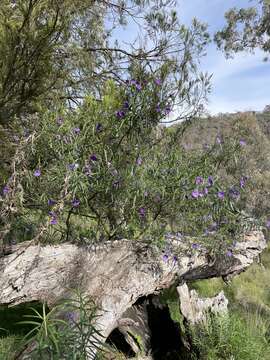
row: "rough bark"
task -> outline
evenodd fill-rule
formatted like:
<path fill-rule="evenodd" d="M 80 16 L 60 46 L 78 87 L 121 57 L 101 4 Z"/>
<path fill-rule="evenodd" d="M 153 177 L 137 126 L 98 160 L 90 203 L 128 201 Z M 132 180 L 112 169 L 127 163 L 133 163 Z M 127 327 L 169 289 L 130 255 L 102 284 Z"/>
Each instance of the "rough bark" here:
<path fill-rule="evenodd" d="M 202 322 L 206 321 L 209 312 L 222 315 L 226 314 L 228 310 L 228 300 L 225 296 L 223 291 L 222 291 L 214 297 L 210 298 L 200 298 L 198 294 L 195 290 L 189 290 L 187 284 L 183 284 L 177 287 L 180 300 L 180 311 L 183 316 L 188 323 L 193 324 L 198 324 Z"/>
<path fill-rule="evenodd" d="M 112 330 L 120 325 L 119 321 L 126 310 L 132 306 L 140 297 L 158 293 L 161 289 L 166 288 L 175 283 L 181 284 L 188 280 L 223 276 L 224 277 L 240 273 L 248 267 L 267 245 L 262 232 L 252 232 L 244 237 L 243 241 L 236 244 L 233 257 L 223 256 L 211 260 L 204 251 L 193 250 L 184 241 L 171 239 L 171 247 L 173 254 L 177 254 L 177 262 L 172 254 L 165 262 L 161 250 L 148 244 L 141 243 L 124 240 L 114 242 L 98 248 L 88 248 L 66 243 L 52 246 L 33 245 L 25 243 L 9 249 L 0 259 L 0 304 L 6 304 L 10 306 L 24 302 L 37 301 L 46 301 L 50 307 L 59 299 L 68 295 L 68 289 L 80 286 L 83 291 L 94 299 L 103 311 L 99 320 L 99 326 L 104 336 L 108 336 Z"/>

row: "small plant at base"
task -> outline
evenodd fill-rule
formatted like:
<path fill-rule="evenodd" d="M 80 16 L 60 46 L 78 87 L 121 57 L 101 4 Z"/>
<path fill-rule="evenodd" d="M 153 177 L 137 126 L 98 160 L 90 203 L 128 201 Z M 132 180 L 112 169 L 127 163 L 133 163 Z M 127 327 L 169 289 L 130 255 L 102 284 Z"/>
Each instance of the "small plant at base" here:
<path fill-rule="evenodd" d="M 23 342 L 24 346 L 32 345 L 29 348 L 30 359 L 48 359 L 61 360 L 59 359 L 77 360 L 94 359 L 97 351 L 104 351 L 103 338 L 101 334 L 96 328 L 97 308 L 93 301 L 85 296 L 79 291 L 73 291 L 72 297 L 58 304 L 47 314 L 44 303 L 42 314 L 33 309 L 34 314 L 26 316 L 30 319 L 19 323 L 24 324 L 33 325 L 34 327 L 25 337 Z"/>

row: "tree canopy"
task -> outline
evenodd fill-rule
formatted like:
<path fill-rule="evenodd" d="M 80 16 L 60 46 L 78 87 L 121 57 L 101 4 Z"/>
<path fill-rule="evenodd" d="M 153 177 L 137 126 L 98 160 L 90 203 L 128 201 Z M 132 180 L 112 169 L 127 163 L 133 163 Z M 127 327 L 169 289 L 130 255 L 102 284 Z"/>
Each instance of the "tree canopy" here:
<path fill-rule="evenodd" d="M 240 9 L 234 8 L 230 9 L 225 15 L 227 23 L 226 26 L 215 34 L 215 40 L 219 48 L 223 50 L 228 57 L 235 53 L 243 51 L 253 51 L 258 48 L 264 51 L 267 59 L 270 51 L 270 4 L 269 0 L 256 0 L 254 6 Z"/>
<path fill-rule="evenodd" d="M 174 1 L 169 0 L 162 2 L 155 0 L 104 1 L 86 0 L 65 1 L 51 0 L 21 0 L 15 1 L 3 0 L 0 7 L 0 23 L 1 35 L 0 39 L 1 57 L 0 89 L 1 123 L 8 124 L 15 115 L 20 116 L 38 111 L 43 107 L 53 106 L 56 98 L 65 102 L 71 108 L 78 105 L 86 94 L 95 94 L 97 100 L 100 96 L 100 88 L 106 80 L 113 79 L 119 83 L 123 83 L 131 73 L 142 81 L 146 73 L 168 82 L 168 91 L 180 110 L 178 118 L 194 113 L 201 109 L 203 99 L 210 79 L 197 71 L 197 60 L 202 54 L 209 37 L 206 31 L 206 26 L 195 20 L 189 29 L 180 24 L 173 8 Z M 124 28 L 129 23 L 134 24 L 139 34 L 129 43 L 115 40 L 114 31 L 120 27 Z"/>

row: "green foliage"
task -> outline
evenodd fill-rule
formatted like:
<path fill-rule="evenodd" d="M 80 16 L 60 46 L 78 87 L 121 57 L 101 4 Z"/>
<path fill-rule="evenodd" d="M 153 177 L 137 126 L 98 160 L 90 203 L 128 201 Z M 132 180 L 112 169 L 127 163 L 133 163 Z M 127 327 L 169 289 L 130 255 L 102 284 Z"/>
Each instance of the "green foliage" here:
<path fill-rule="evenodd" d="M 222 179 L 215 175 L 224 162 L 234 153 L 232 163 L 237 160 L 237 154 L 240 150 L 239 145 L 234 139 L 228 141 L 223 146 L 215 145 L 209 150 L 193 153 L 180 149 L 176 140 L 178 132 L 171 132 L 157 125 L 168 105 L 164 99 L 162 91 L 152 78 L 148 76 L 147 83 L 138 88 L 138 84 L 133 80 L 125 86 L 116 86 L 113 81 L 107 83 L 100 102 L 88 95 L 82 105 L 72 112 L 61 110 L 57 113 L 49 111 L 39 118 L 39 122 L 31 121 L 28 124 L 30 135 L 23 140 L 14 158 L 13 173 L 6 185 L 8 190 L 3 199 L 2 207 L 7 223 L 13 223 L 5 241 L 12 239 L 12 231 L 20 232 L 19 228 L 32 223 L 29 234 L 36 238 L 55 242 L 72 240 L 84 243 L 119 238 L 142 239 L 152 241 L 161 239 L 164 233 L 174 227 L 181 230 L 185 235 L 200 236 L 199 242 L 213 252 L 226 251 L 236 237 L 241 233 L 246 222 L 234 199 L 230 194 L 232 184 L 240 195 L 239 179 L 233 177 L 228 185 L 222 185 Z"/>
<path fill-rule="evenodd" d="M 19 323 L 23 325 L 31 325 L 33 328 L 26 335 L 22 341 L 23 347 L 30 345 L 27 352 L 30 359 L 69 359 L 75 360 L 94 359 L 97 350 L 105 351 L 102 343 L 103 337 L 96 328 L 97 312 L 98 309 L 92 300 L 85 296 L 79 291 L 73 291 L 71 297 L 67 300 L 54 307 L 51 311 L 47 312 L 44 304 L 41 314 L 33 308 L 34 315 L 24 315 L 29 319 Z"/>
<path fill-rule="evenodd" d="M 32 326 L 24 325 L 26 326 L 18 326 L 17 323 L 23 320 L 23 316 L 32 314 L 33 311 L 30 309 L 34 308 L 38 312 L 42 312 L 42 304 L 35 302 L 31 302 L 10 307 L 2 306 L 0 308 L 0 324 L 6 329 L 0 329 L 0 336 L 5 336 L 9 334 L 15 335 L 20 337 L 21 336 L 32 329 Z"/>
<path fill-rule="evenodd" d="M 226 26 L 215 34 L 215 40 L 219 48 L 224 51 L 227 56 L 229 56 L 235 53 L 243 51 L 254 51 L 254 49 L 259 48 L 263 50 L 266 54 L 266 61 L 268 58 L 268 54 L 270 50 L 270 43 L 269 39 L 270 33 L 270 23 L 269 19 L 270 11 L 270 5 L 269 0 L 256 0 L 257 4 L 252 7 L 238 9 L 236 8 L 230 9 L 225 15 L 227 23 Z"/>
<path fill-rule="evenodd" d="M 250 341 L 244 341 L 240 345 L 243 352 L 245 348 L 250 349 L 251 345 L 255 350 L 254 360 L 259 347 L 263 345 L 262 359 L 268 359 L 270 355 L 269 342 L 270 316 L 270 299 L 268 286 L 269 280 L 269 247 L 261 257 L 261 264 L 254 264 L 243 273 L 232 279 L 232 281 L 227 285 L 220 279 L 213 279 L 201 281 L 197 281 L 191 285 L 198 291 L 200 296 L 205 297 L 215 296 L 219 291 L 224 290 L 226 296 L 229 300 L 229 306 L 234 318 L 239 318 L 240 324 L 245 328 L 241 330 Z M 216 344 L 211 343 L 208 349 L 205 344 L 198 344 L 206 351 L 212 351 L 216 354 L 218 348 Z M 237 360 L 239 358 L 234 355 Z"/>
<path fill-rule="evenodd" d="M 197 291 L 201 297 L 211 297 L 215 296 L 222 290 L 224 290 L 224 283 L 222 279 L 216 278 L 212 278 L 214 279 L 208 279 L 196 281 L 191 283 L 191 287 Z"/>
<path fill-rule="evenodd" d="M 179 323 L 181 327 L 183 320 L 183 319 L 180 313 L 180 311 L 179 296 L 177 292 L 176 287 L 173 286 L 163 291 L 160 296 L 159 299 L 161 303 L 168 306 L 170 314 L 172 320 Z"/>
<path fill-rule="evenodd" d="M 245 188 L 247 189 L 237 201 L 237 206 L 245 211 L 255 219 L 260 219 L 261 224 L 265 227 L 270 211 L 268 197 L 269 199 L 270 177 L 269 179 L 270 168 L 269 153 L 270 149 L 269 134 L 269 117 L 267 113 L 255 114 L 251 112 L 244 113 L 221 115 L 206 119 L 197 120 L 186 130 L 185 137 L 181 141 L 181 145 L 187 147 L 190 152 L 195 152 L 202 149 L 207 146 L 211 148 L 218 136 L 222 141 L 222 147 L 227 146 L 233 140 L 239 144 L 240 140 L 245 140 L 245 145 L 241 146 L 239 154 L 236 159 L 232 151 L 227 152 L 217 171 L 219 176 L 222 177 L 225 184 L 233 183 L 234 179 L 239 179 L 242 177 L 247 177 Z"/>
<path fill-rule="evenodd" d="M 0 358 L 6 360 L 14 360 L 16 354 L 16 350 L 18 349 L 21 339 L 20 338 L 13 335 L 9 336 L 3 337 L 0 338 Z"/>
<path fill-rule="evenodd" d="M 270 353 L 270 347 L 265 336 L 265 328 L 259 319 L 255 324 L 254 319 L 246 320 L 236 313 L 231 313 L 230 315 L 222 317 L 209 316 L 207 322 L 193 329 L 192 333 L 194 344 L 196 347 L 199 354 L 199 359 L 204 360 L 226 360 L 230 359 L 245 360 L 250 360 L 269 359 Z"/>
<path fill-rule="evenodd" d="M 8 133 L 8 141 L 3 158 L 7 158 L 12 148 L 12 158 L 0 173 L 3 196 L 1 200 L 1 241 L 14 243 L 14 235 L 22 241 L 30 239 L 37 241 L 42 238 L 57 242 L 78 239 L 81 243 L 94 238 L 98 241 L 120 237 L 159 239 L 166 228 L 171 214 L 182 209 L 175 208 L 172 201 L 182 202 L 185 193 L 170 184 L 175 181 L 180 187 L 180 173 L 190 168 L 192 159 L 184 159 L 181 153 L 177 154 L 170 146 L 166 148 L 166 158 L 160 144 L 158 124 L 167 120 L 175 105 L 181 104 L 181 111 L 173 120 L 190 118 L 201 111 L 210 86 L 209 75 L 199 73 L 197 66 L 209 38 L 205 25 L 194 20 L 189 29 L 181 25 L 173 8 L 173 1 L 122 1 L 118 3 L 89 1 L 21 0 L 12 3 L 6 0 L 1 4 L 0 15 L 1 36 L 0 41 L 1 66 L 0 77 L 0 117 L 5 139 Z M 146 37 L 156 41 L 141 43 L 138 38 L 129 46 L 122 47 L 117 42 L 112 46 L 114 28 L 125 24 L 131 18 L 137 21 L 139 29 L 144 29 Z M 33 176 L 33 172 L 42 170 L 41 176 Z M 55 206 L 48 205 L 47 200 L 56 202 Z M 197 229 L 192 226 L 186 232 L 193 232 Z M 63 116 L 63 125 L 56 121 Z M 200 165 L 196 164 L 192 177 Z"/>
<path fill-rule="evenodd" d="M 248 307 L 254 308 L 256 306 L 260 307 L 266 311 L 270 316 L 270 293 L 267 285 L 269 280 L 270 270 L 269 268 L 262 268 L 262 266 L 255 264 L 246 272 L 239 277 L 235 278 L 232 283 L 232 289 L 234 296 L 235 300 L 243 306 Z"/>
<path fill-rule="evenodd" d="M 200 110 L 205 93 L 209 87 L 209 77 L 197 73 L 197 60 L 203 53 L 204 48 L 209 40 L 205 25 L 195 21 L 189 29 L 180 25 L 171 0 L 161 3 L 157 0 L 145 1 L 118 1 L 114 2 L 86 0 L 65 1 L 49 0 L 19 0 L 15 2 L 2 0 L 0 10 L 0 122 L 6 127 L 13 126 L 16 133 L 16 122 L 23 122 L 26 116 L 35 112 L 41 112 L 48 107 L 55 108 L 55 101 L 62 101 L 67 108 L 73 108 L 80 104 L 86 95 L 90 94 L 99 99 L 99 90 L 109 78 L 122 84 L 131 70 L 137 78 L 138 70 L 147 71 L 166 81 L 167 89 L 174 94 L 175 102 L 180 100 L 183 107 L 189 114 Z M 146 39 L 152 39 L 143 43 L 135 36 L 130 45 L 115 42 L 114 33 L 115 28 L 122 29 L 129 20 L 138 25 L 138 33 L 143 30 Z M 202 89 L 199 99 L 198 93 Z"/>

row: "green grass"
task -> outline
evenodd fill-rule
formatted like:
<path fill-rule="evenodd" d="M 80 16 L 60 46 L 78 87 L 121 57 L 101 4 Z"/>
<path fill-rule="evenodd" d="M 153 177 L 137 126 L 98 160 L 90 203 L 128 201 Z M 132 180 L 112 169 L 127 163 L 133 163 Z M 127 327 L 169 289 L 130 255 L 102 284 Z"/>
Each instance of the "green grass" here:
<path fill-rule="evenodd" d="M 196 336 L 196 332 L 193 333 L 195 343 L 201 353 L 200 360 L 260 360 L 270 360 L 270 290 L 269 286 L 270 274 L 270 245 L 261 256 L 261 264 L 255 263 L 243 273 L 237 276 L 227 285 L 220 279 L 212 279 L 193 282 L 189 286 L 196 289 L 201 297 L 212 297 L 223 289 L 229 301 L 229 317 L 224 319 L 220 319 L 215 323 L 209 323 Z"/>
<path fill-rule="evenodd" d="M 172 287 L 164 290 L 160 296 L 160 300 L 162 304 L 166 304 L 168 306 L 170 314 L 172 320 L 178 323 L 182 329 L 183 319 L 183 318 L 179 310 L 179 296 L 178 294 L 175 286 Z"/>
<path fill-rule="evenodd" d="M 14 306 L 9 308 L 5 306 L 0 306 L 0 322 L 1 326 L 0 331 L 0 360 L 14 360 L 16 352 L 22 348 L 22 338 L 34 327 L 31 325 L 25 325 L 17 324 L 21 321 L 25 320 L 25 315 L 30 315 L 34 312 L 29 308 L 31 307 L 35 308 L 37 311 L 41 311 L 42 307 L 42 303 L 34 302 Z"/>
<path fill-rule="evenodd" d="M 207 322 L 199 327 L 193 328 L 192 332 L 194 344 L 196 347 L 199 356 L 194 356 L 194 359 L 207 360 L 270 360 L 270 345 L 267 340 L 266 333 L 267 324 L 263 322 L 259 315 L 255 320 L 253 316 L 247 318 L 236 312 L 231 312 L 228 316 L 216 317 L 209 317 Z"/>
<path fill-rule="evenodd" d="M 190 287 L 195 289 L 201 297 L 211 297 L 217 295 L 222 289 L 230 301 L 234 306 L 243 307 L 253 307 L 251 308 L 259 307 L 264 308 L 265 311 L 270 311 L 270 290 L 269 286 L 270 274 L 270 245 L 268 248 L 262 255 L 262 264 L 255 263 L 244 272 L 233 278 L 231 282 L 227 285 L 220 279 L 215 279 L 201 280 L 191 283 Z"/>
<path fill-rule="evenodd" d="M 5 337 L 1 338 L 0 339 L 0 359 L 3 360 L 14 360 L 14 358 L 15 354 L 20 342 L 21 338 L 17 336 L 13 335 Z"/>
<path fill-rule="evenodd" d="M 42 308 L 42 304 L 35 302 L 27 303 L 11 307 L 1 306 L 0 309 L 0 320 L 1 328 L 3 328 L 6 330 L 0 330 L 0 336 L 4 337 L 8 334 L 11 334 L 15 336 L 20 336 L 25 334 L 32 329 L 32 326 L 20 325 L 19 326 L 18 322 L 25 320 L 25 315 L 30 315 L 34 312 L 29 308 L 33 307 L 40 312 Z"/>
<path fill-rule="evenodd" d="M 216 278 L 212 278 L 214 279 L 209 279 L 196 281 L 189 284 L 189 287 L 196 290 L 202 298 L 203 297 L 213 297 L 218 294 L 221 290 L 224 290 L 224 283 L 222 279 Z"/>

